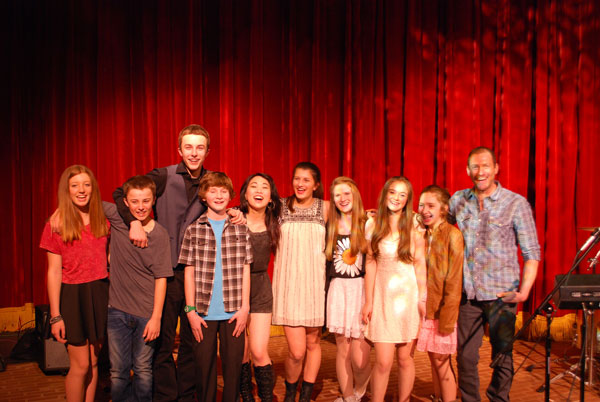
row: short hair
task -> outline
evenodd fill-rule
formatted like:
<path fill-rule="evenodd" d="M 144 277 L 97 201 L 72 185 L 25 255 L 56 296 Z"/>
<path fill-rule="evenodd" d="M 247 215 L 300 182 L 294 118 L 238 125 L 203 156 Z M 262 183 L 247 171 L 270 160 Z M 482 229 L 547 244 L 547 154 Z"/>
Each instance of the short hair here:
<path fill-rule="evenodd" d="M 470 159 L 473 155 L 480 154 L 486 152 L 488 152 L 492 157 L 494 165 L 498 164 L 497 163 L 496 155 L 492 149 L 484 146 L 478 146 L 470 151 L 467 161 L 467 166 L 469 163 Z"/>
<path fill-rule="evenodd" d="M 211 187 L 222 187 L 227 189 L 230 195 L 231 200 L 235 195 L 232 182 L 230 178 L 226 174 L 222 172 L 208 172 L 200 179 L 199 184 L 198 194 L 200 199 L 203 200 L 207 191 Z"/>
<path fill-rule="evenodd" d="M 137 175 L 128 179 L 123 185 L 123 191 L 126 197 L 131 189 L 135 189 L 142 190 L 148 188 L 151 190 L 153 197 L 156 197 L 156 185 L 154 181 L 148 177 L 143 175 Z"/>
<path fill-rule="evenodd" d="M 206 138 L 207 142 L 207 149 L 211 148 L 210 147 L 210 136 L 208 132 L 205 128 L 200 125 L 196 124 L 191 124 L 181 130 L 178 137 L 178 145 L 181 149 L 182 139 L 184 136 L 189 134 L 200 135 Z"/>

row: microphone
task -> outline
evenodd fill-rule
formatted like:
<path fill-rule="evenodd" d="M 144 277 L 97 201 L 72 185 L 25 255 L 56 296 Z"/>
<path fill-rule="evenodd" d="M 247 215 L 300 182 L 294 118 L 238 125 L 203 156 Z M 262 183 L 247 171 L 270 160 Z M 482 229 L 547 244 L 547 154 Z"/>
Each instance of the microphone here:
<path fill-rule="evenodd" d="M 591 235 L 583 245 L 578 252 L 578 254 L 583 252 L 596 240 L 600 233 L 600 228 L 596 228 Z"/>
<path fill-rule="evenodd" d="M 588 270 L 596 266 L 600 259 L 600 249 L 597 254 L 592 258 L 587 261 L 590 263 Z"/>

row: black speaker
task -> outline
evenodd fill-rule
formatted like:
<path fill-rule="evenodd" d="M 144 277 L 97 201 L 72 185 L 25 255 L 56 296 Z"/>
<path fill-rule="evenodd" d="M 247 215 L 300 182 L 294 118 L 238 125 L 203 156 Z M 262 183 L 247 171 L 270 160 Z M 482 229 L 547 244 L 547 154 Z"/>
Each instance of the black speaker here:
<path fill-rule="evenodd" d="M 35 307 L 36 323 L 36 330 L 40 335 L 42 339 L 42 347 L 38 362 L 41 370 L 45 372 L 52 372 L 56 371 L 67 372 L 70 366 L 68 354 L 65 345 L 58 342 L 53 338 L 51 334 L 49 321 L 50 317 L 49 309 L 49 305 L 39 305 Z"/>

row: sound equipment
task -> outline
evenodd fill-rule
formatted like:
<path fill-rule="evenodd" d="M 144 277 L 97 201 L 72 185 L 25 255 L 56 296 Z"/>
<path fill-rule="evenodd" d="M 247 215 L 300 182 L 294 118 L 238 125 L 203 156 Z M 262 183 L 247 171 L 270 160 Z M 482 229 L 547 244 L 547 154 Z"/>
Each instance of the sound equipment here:
<path fill-rule="evenodd" d="M 586 303 L 587 308 L 600 309 L 600 274 L 580 274 L 578 275 L 571 275 L 555 294 L 553 300 L 559 309 L 582 309 L 582 303 Z M 564 275 L 556 275 L 555 280 L 555 284 L 559 283 Z"/>
<path fill-rule="evenodd" d="M 70 366 L 68 354 L 65 345 L 55 340 L 51 334 L 49 320 L 50 318 L 49 305 L 39 305 L 35 307 L 36 323 L 36 330 L 40 335 L 42 339 L 42 347 L 38 362 L 41 370 L 45 372 L 64 372 L 68 371 Z"/>

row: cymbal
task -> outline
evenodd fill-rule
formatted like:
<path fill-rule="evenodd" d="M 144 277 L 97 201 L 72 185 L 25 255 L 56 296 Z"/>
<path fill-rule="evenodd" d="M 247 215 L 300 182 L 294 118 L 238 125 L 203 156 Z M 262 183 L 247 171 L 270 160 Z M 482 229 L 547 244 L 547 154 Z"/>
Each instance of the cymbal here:
<path fill-rule="evenodd" d="M 579 227 L 578 229 L 580 230 L 593 232 L 594 231 L 599 227 Z"/>

